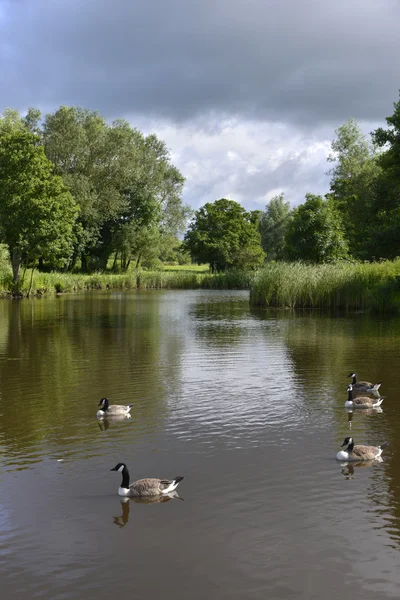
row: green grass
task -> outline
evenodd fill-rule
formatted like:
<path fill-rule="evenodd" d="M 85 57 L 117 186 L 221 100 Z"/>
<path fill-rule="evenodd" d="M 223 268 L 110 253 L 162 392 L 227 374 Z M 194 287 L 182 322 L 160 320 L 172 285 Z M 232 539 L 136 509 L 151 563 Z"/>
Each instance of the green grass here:
<path fill-rule="evenodd" d="M 175 269 L 166 269 L 154 271 L 134 270 L 122 274 L 104 273 L 85 274 L 53 272 L 49 273 L 34 271 L 30 289 L 31 270 L 27 270 L 24 279 L 20 283 L 19 294 L 25 298 L 28 294 L 38 296 L 55 293 L 69 293 L 90 290 L 113 289 L 125 290 L 136 289 L 248 289 L 254 275 L 240 271 L 232 271 L 213 275 L 202 265 L 198 270 L 194 269 L 192 264 Z M 11 270 L 0 272 L 0 297 L 11 297 L 13 286 Z"/>
<path fill-rule="evenodd" d="M 301 308 L 350 309 L 363 310 L 370 309 L 382 312 L 400 308 L 400 259 L 377 263 L 343 263 L 320 265 L 308 265 L 300 263 L 272 263 L 267 265 L 257 273 L 250 290 L 250 305 L 255 306 L 271 306 L 278 307 Z"/>

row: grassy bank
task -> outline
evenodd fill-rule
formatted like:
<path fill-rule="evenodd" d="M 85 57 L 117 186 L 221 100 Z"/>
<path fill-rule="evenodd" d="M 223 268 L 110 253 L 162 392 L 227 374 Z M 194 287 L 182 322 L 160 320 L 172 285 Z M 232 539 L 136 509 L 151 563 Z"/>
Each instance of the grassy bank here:
<path fill-rule="evenodd" d="M 347 263 L 320 265 L 311 266 L 299 263 L 272 263 L 266 266 L 257 273 L 252 284 L 250 292 L 250 305 L 255 306 L 272 306 L 277 307 L 300 308 L 346 309 L 361 310 L 371 309 L 380 312 L 397 309 L 400 305 L 400 259 L 378 263 Z"/>
<path fill-rule="evenodd" d="M 25 297 L 29 295 L 36 296 L 59 293 L 68 293 L 89 290 L 114 289 L 118 290 L 143 289 L 249 289 L 253 277 L 251 273 L 235 271 L 212 275 L 203 269 L 194 270 L 190 264 L 185 271 L 185 268 L 157 271 L 136 270 L 121 274 L 104 273 L 86 274 L 62 273 L 58 272 L 44 273 L 34 271 L 31 284 L 31 271 L 27 271 L 20 285 L 20 296 Z M 11 297 L 13 285 L 10 271 L 0 272 L 0 297 Z"/>

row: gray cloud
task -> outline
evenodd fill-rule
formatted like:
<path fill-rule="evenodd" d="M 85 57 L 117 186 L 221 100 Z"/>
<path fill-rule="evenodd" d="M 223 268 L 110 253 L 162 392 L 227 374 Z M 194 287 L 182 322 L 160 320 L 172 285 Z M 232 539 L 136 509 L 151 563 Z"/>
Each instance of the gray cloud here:
<path fill-rule="evenodd" d="M 301 202 L 306 192 L 325 193 L 329 186 L 326 160 L 334 128 L 352 116 L 363 121 L 364 131 L 369 132 L 391 112 L 400 86 L 399 37 L 400 5 L 399 0 L 334 0 L 205 0 L 198 2 L 183 0 L 115 0 L 0 0 L 0 89 L 1 109 L 10 106 L 23 110 L 31 106 L 39 107 L 45 112 L 56 109 L 60 104 L 79 105 L 98 110 L 108 119 L 124 117 L 145 132 L 155 131 L 171 148 L 174 162 L 187 178 L 184 199 L 195 207 L 223 196 L 230 197 L 250 208 L 262 208 L 272 195 L 283 190 L 293 205 Z"/>
<path fill-rule="evenodd" d="M 214 112 L 254 119 L 278 121 L 308 126 L 341 122 L 351 116 L 367 120 L 379 120 L 387 115 L 400 87 L 399 38 L 400 6 L 398 0 L 337 0 L 333 2 L 310 0 L 205 0 L 196 3 L 180 0 L 147 2 L 143 0 L 130 1 L 92 0 L 63 2 L 59 0 L 0 0 L 0 47 L 3 60 L 0 78 L 1 99 L 6 105 L 55 107 L 62 103 L 98 108 L 107 117 L 120 116 L 129 112 L 181 121 Z"/>

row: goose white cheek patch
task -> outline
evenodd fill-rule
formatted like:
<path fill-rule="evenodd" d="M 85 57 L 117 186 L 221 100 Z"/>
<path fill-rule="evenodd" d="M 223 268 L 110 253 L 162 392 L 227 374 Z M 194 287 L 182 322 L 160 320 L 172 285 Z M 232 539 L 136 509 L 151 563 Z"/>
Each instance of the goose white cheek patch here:
<path fill-rule="evenodd" d="M 122 472 L 124 470 L 124 466 L 120 466 L 118 470 L 118 472 Z"/>

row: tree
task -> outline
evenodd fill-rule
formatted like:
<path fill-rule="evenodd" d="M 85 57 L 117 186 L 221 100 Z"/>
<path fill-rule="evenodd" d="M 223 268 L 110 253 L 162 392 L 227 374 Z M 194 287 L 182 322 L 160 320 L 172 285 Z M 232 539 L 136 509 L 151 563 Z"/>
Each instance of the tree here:
<path fill-rule="evenodd" d="M 53 261 L 67 260 L 72 250 L 72 232 L 78 211 L 75 202 L 63 183 L 61 178 L 53 175 L 51 163 L 46 157 L 38 136 L 23 129 L 16 125 L 14 129 L 8 127 L 0 128 L 0 240 L 8 246 L 12 263 L 14 292 L 18 291 L 18 286 L 21 264 L 44 256 Z"/>
<path fill-rule="evenodd" d="M 136 233 L 142 240 L 149 239 L 148 228 L 159 227 L 161 234 L 164 227 L 177 233 L 186 223 L 186 208 L 182 204 L 181 197 L 184 179 L 177 169 L 171 164 L 170 155 L 165 143 L 152 134 L 147 137 L 120 118 L 110 125 L 96 112 L 80 108 L 63 106 L 53 114 L 46 116 L 43 129 L 43 138 L 47 156 L 54 162 L 57 173 L 61 175 L 80 207 L 79 228 L 76 233 L 75 259 L 80 255 L 84 268 L 88 258 L 93 268 L 105 268 L 112 252 L 130 254 L 129 240 L 133 242 L 132 234 Z"/>
<path fill-rule="evenodd" d="M 370 253 L 377 258 L 394 258 L 400 254 L 400 136 L 400 100 L 394 106 L 394 114 L 386 118 L 389 129 L 379 128 L 372 133 L 373 140 L 378 147 L 387 149 L 379 155 L 378 161 L 381 171 L 377 184 L 377 196 L 373 212 L 373 222 L 371 228 Z"/>
<path fill-rule="evenodd" d="M 307 194 L 305 203 L 293 209 L 292 217 L 288 225 L 286 236 L 286 248 L 285 253 L 290 260 L 302 260 L 313 263 L 331 262 L 348 257 L 348 247 L 345 237 L 343 226 L 339 214 L 330 201 L 311 194 Z"/>
<path fill-rule="evenodd" d="M 254 268 L 262 264 L 265 256 L 261 246 L 261 239 L 258 230 L 258 220 L 254 217 L 257 215 L 247 212 L 239 203 L 226 199 L 220 199 L 213 203 L 207 203 L 195 213 L 194 219 L 185 236 L 184 245 L 190 252 L 193 260 L 199 263 L 209 263 L 212 271 L 221 271 L 233 267 Z"/>
<path fill-rule="evenodd" d="M 349 245 L 350 253 L 357 258 L 369 258 L 368 241 L 371 234 L 371 223 L 376 202 L 377 184 L 381 169 L 378 163 L 379 158 L 373 145 L 367 141 L 358 124 L 354 119 L 351 119 L 336 130 L 336 137 L 331 146 L 332 152 L 328 158 L 328 162 L 335 162 L 336 166 L 330 171 L 331 177 L 331 187 L 330 198 L 341 215 Z"/>
<path fill-rule="evenodd" d="M 267 259 L 276 259 L 280 260 L 284 257 L 285 237 L 290 215 L 290 203 L 284 201 L 284 194 L 282 193 L 273 197 L 270 201 L 261 217 L 259 228 L 261 236 L 261 243 L 263 248 L 267 255 Z"/>

